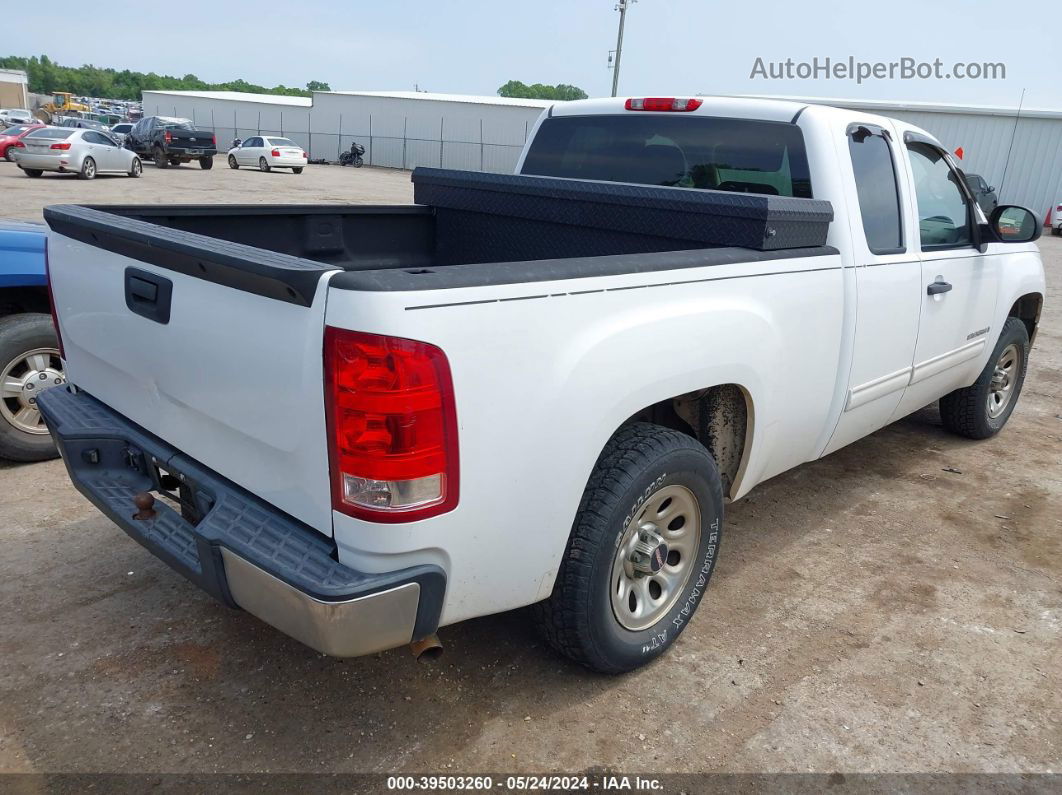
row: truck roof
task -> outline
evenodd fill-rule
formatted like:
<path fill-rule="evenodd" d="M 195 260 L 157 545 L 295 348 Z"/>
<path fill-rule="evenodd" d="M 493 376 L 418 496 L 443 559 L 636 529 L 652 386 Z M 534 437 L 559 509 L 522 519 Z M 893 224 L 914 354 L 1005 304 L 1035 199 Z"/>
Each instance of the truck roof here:
<path fill-rule="evenodd" d="M 900 131 L 911 131 L 936 142 L 935 137 L 922 129 L 899 120 L 860 110 L 797 101 L 744 97 L 687 95 L 671 93 L 642 95 L 645 96 L 688 96 L 702 101 L 701 107 L 683 113 L 694 116 L 708 116 L 786 122 L 795 122 L 798 116 L 817 119 L 824 123 L 834 123 L 846 126 L 856 120 L 886 127 L 893 125 Z M 611 115 L 624 113 L 627 97 L 611 97 L 555 103 L 545 113 L 552 117 L 594 115 Z"/>

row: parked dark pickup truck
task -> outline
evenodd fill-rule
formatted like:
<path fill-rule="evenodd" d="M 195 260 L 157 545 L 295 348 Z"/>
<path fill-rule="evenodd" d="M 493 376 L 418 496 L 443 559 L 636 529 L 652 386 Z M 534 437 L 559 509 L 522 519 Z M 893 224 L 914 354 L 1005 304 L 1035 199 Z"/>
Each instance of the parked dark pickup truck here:
<path fill-rule="evenodd" d="M 187 119 L 158 116 L 149 116 L 139 121 L 126 136 L 125 147 L 135 152 L 144 160 L 151 159 L 159 169 L 197 160 L 203 169 L 212 169 L 214 156 L 217 152 L 215 135 L 210 131 L 198 129 Z"/>

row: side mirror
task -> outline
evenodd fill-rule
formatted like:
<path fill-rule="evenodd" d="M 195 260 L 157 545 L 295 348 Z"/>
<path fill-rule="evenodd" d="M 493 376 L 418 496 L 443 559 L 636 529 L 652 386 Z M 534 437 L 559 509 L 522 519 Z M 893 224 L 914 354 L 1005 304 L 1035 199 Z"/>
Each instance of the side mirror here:
<path fill-rule="evenodd" d="M 1027 208 L 1015 205 L 998 205 L 992 212 L 989 219 L 989 225 L 999 241 L 1007 243 L 1023 243 L 1035 241 L 1040 237 L 1042 230 L 1040 221 L 1036 215 Z"/>
<path fill-rule="evenodd" d="M 988 187 L 988 192 L 995 192 L 996 190 L 995 186 L 992 186 Z"/>

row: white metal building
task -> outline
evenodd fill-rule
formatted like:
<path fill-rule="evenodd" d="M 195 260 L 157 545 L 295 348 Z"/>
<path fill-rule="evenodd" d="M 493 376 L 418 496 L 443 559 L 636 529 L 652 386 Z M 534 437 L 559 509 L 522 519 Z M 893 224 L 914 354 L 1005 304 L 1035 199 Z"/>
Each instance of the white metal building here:
<path fill-rule="evenodd" d="M 306 148 L 312 158 L 334 159 L 355 140 L 366 147 L 366 162 L 384 167 L 411 168 L 421 165 L 501 172 L 512 171 L 530 127 L 550 101 L 414 92 L 315 92 L 312 98 L 224 92 L 144 91 L 144 113 L 183 116 L 215 129 L 221 148 L 236 136 L 244 138 L 259 132 L 287 136 Z M 1014 108 L 823 98 L 773 97 L 863 110 L 902 119 L 928 130 L 950 149 L 963 148 L 962 166 L 967 172 L 981 174 L 997 191 L 1001 202 L 1027 205 L 1042 215 L 1062 197 L 1062 111 L 1025 108 L 1018 117 Z"/>
<path fill-rule="evenodd" d="M 29 109 L 29 102 L 27 88 L 28 80 L 26 71 L 11 69 L 0 69 L 0 107 L 11 108 Z"/>
<path fill-rule="evenodd" d="M 315 92 L 312 98 L 227 92 L 144 91 L 143 100 L 144 114 L 186 117 L 215 130 L 220 148 L 225 149 L 231 139 L 260 133 L 286 136 L 306 149 L 312 158 L 338 159 L 338 153 L 357 141 L 366 148 L 365 161 L 372 165 L 410 169 L 419 165 L 500 172 L 512 171 L 529 130 L 544 108 L 553 103 L 547 101 L 413 92 Z"/>

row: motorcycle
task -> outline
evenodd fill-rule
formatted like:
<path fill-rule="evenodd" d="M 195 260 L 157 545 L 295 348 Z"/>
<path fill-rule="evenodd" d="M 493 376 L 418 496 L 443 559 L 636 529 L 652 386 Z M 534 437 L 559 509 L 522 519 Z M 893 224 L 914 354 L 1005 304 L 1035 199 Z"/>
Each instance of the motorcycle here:
<path fill-rule="evenodd" d="M 349 151 L 341 152 L 339 162 L 341 166 L 352 166 L 359 169 L 364 163 L 362 156 L 365 152 L 365 148 L 356 142 L 353 142 Z"/>

